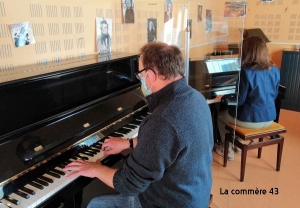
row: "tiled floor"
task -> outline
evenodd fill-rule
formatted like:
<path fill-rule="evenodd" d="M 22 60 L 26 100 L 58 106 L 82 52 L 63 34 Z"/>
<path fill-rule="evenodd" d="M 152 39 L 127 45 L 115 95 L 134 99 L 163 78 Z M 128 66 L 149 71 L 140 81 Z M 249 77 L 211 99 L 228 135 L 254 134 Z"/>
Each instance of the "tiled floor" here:
<path fill-rule="evenodd" d="M 300 112 L 281 110 L 279 123 L 287 128 L 287 133 L 283 134 L 285 138 L 281 163 L 281 169 L 278 173 L 276 170 L 276 164 L 277 144 L 262 148 L 262 155 L 261 159 L 257 159 L 257 149 L 248 151 L 244 183 L 239 181 L 240 173 L 240 155 L 235 152 L 235 160 L 227 162 L 227 168 L 223 167 L 223 158 L 213 152 L 214 160 L 212 165 L 213 169 L 213 185 L 212 189 L 213 199 L 213 205 L 210 207 L 229 208 L 237 208 L 241 207 L 246 208 L 261 208 L 282 208 L 287 207 L 292 208 L 300 207 L 300 122 Z M 257 189 L 264 189 L 268 192 L 266 194 L 252 195 L 232 194 L 231 191 L 242 190 Z M 274 193 L 278 190 L 278 194 L 273 194 L 269 193 L 272 188 Z M 228 190 L 228 194 L 224 193 Z"/>

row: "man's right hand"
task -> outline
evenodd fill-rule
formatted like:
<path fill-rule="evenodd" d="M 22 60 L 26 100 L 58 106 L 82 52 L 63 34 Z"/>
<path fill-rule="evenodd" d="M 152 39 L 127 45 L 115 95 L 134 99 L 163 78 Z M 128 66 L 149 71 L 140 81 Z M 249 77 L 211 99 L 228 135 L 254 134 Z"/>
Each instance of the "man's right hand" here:
<path fill-rule="evenodd" d="M 106 138 L 102 146 L 101 150 L 104 151 L 104 155 L 106 156 L 108 155 L 117 154 L 124 150 L 129 148 L 129 143 L 127 139 L 123 139 L 119 137 L 111 137 L 107 139 Z"/>

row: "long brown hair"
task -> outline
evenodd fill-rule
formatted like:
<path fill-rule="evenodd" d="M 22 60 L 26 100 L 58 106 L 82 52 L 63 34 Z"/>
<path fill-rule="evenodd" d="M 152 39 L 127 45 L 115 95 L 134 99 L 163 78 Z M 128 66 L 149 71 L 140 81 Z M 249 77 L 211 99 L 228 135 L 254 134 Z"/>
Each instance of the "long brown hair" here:
<path fill-rule="evenodd" d="M 179 75 L 184 76 L 185 69 L 184 68 L 184 60 L 180 50 L 177 46 L 171 45 L 169 45 L 165 43 L 160 42 L 157 42 L 153 43 L 149 43 L 143 46 L 140 50 L 143 59 L 142 62 L 144 67 L 147 68 L 151 68 L 155 70 L 166 79 L 168 79 L 176 77 Z"/>
<path fill-rule="evenodd" d="M 270 69 L 273 65 L 271 61 L 268 53 L 268 49 L 265 42 L 261 37 L 257 36 L 251 36 L 244 39 L 243 43 L 241 65 L 242 68 L 248 68 L 262 70 L 266 70 Z"/>

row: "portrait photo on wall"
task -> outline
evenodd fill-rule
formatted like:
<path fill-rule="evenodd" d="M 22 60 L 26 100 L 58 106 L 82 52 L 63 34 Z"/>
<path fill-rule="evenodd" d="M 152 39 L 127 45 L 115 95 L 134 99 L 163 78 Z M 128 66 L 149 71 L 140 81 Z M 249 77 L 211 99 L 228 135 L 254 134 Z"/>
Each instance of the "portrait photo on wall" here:
<path fill-rule="evenodd" d="M 202 22 L 202 13 L 203 5 L 202 4 L 198 4 L 197 13 L 197 20 L 198 22 Z"/>
<path fill-rule="evenodd" d="M 20 22 L 22 23 L 11 24 L 10 26 L 12 37 L 15 47 L 20 47 L 36 43 L 33 33 L 31 25 L 29 22 Z"/>
<path fill-rule="evenodd" d="M 187 19 L 187 26 L 186 31 L 189 32 L 190 36 L 190 40 L 192 37 L 192 19 Z"/>
<path fill-rule="evenodd" d="M 205 31 L 206 33 L 210 33 L 212 30 L 212 10 L 206 9 L 206 18 L 205 27 Z"/>
<path fill-rule="evenodd" d="M 247 2 L 243 1 L 239 1 L 241 2 L 225 2 L 224 15 L 224 17 L 245 17 L 246 15 L 246 6 Z"/>
<path fill-rule="evenodd" d="M 165 23 L 172 19 L 172 13 L 173 5 L 173 1 L 171 0 L 165 0 L 164 7 L 164 12 L 165 10 L 164 15 L 164 23 Z"/>
<path fill-rule="evenodd" d="M 96 17 L 96 36 L 97 50 L 99 54 L 99 56 L 108 57 L 108 59 L 111 53 L 111 49 L 112 31 L 112 19 L 108 19 Z"/>
<path fill-rule="evenodd" d="M 148 24 L 147 31 L 147 41 L 150 42 L 156 42 L 157 40 L 157 19 L 150 18 L 152 19 L 147 19 L 147 26 Z"/>
<path fill-rule="evenodd" d="M 135 17 L 134 8 L 134 0 L 122 0 L 122 4 L 123 18 L 125 24 L 132 23 L 134 23 L 134 15 Z"/>

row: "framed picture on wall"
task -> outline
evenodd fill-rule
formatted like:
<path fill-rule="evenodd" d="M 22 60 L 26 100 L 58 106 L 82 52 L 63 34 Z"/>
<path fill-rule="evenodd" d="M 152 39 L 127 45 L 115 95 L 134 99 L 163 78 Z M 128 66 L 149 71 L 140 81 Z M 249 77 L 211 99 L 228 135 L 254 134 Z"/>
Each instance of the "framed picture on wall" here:
<path fill-rule="evenodd" d="M 198 4 L 197 13 L 197 20 L 198 22 L 202 22 L 202 15 L 203 5 L 202 4 Z"/>
<path fill-rule="evenodd" d="M 210 33 L 212 30 L 212 10 L 208 9 L 206 9 L 206 18 L 205 27 L 205 31 L 206 33 Z"/>
<path fill-rule="evenodd" d="M 125 24 L 135 23 L 134 22 L 134 15 L 135 17 L 134 8 L 134 0 L 122 0 L 122 4 L 123 18 Z"/>
<path fill-rule="evenodd" d="M 246 8 L 247 2 L 243 1 L 239 1 L 241 2 L 225 2 L 224 13 L 224 17 L 245 17 L 246 15 Z"/>
<path fill-rule="evenodd" d="M 108 19 L 96 17 L 96 36 L 97 50 L 100 56 L 107 57 L 108 57 L 108 61 L 110 59 L 111 49 L 112 30 L 112 19 Z"/>
<path fill-rule="evenodd" d="M 164 8 L 165 6 L 164 12 L 165 10 L 164 15 L 164 23 L 165 23 L 172 19 L 172 15 L 173 1 L 171 0 L 165 0 L 165 4 Z"/>
<path fill-rule="evenodd" d="M 20 22 L 22 23 L 11 24 L 10 26 L 12 37 L 15 47 L 20 47 L 36 43 L 33 33 L 31 25 L 29 22 Z"/>
<path fill-rule="evenodd" d="M 157 40 L 157 19 L 150 18 L 152 19 L 147 19 L 147 26 L 148 24 L 147 31 L 147 41 L 150 42 L 156 42 Z"/>

